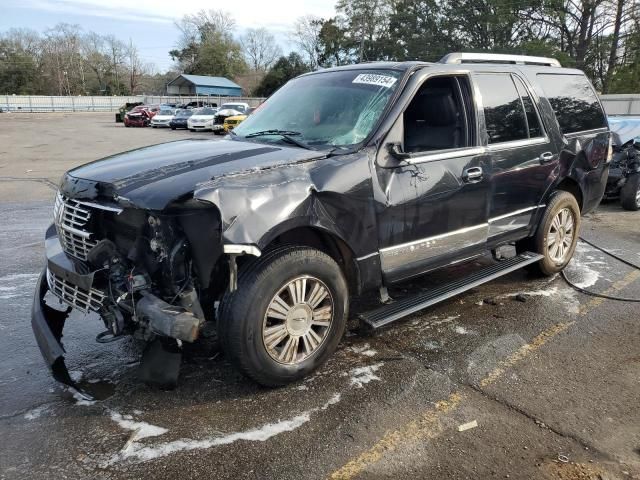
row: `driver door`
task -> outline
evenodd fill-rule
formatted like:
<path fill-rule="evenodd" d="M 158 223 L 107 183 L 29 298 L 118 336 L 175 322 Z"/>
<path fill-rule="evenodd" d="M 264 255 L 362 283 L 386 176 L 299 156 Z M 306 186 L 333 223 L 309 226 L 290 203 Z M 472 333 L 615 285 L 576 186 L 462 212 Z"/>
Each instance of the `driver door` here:
<path fill-rule="evenodd" d="M 476 256 L 485 251 L 488 233 L 488 206 L 490 186 L 490 162 L 484 148 L 478 145 L 477 124 L 469 75 L 447 75 L 427 78 L 417 89 L 390 132 L 378 154 L 376 165 L 376 175 L 385 203 L 378 211 L 378 232 L 382 270 L 385 281 L 390 283 L 421 274 L 432 269 Z"/>

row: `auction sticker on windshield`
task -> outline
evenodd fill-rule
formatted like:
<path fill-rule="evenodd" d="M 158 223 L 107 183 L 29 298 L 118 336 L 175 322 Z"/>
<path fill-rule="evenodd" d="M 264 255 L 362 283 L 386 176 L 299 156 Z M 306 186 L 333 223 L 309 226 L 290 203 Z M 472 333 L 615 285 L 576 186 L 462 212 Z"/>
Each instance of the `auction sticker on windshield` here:
<path fill-rule="evenodd" d="M 372 74 L 360 74 L 355 77 L 352 83 L 356 83 L 374 85 L 380 86 L 384 87 L 389 88 L 393 86 L 398 79 L 391 76 Z"/>

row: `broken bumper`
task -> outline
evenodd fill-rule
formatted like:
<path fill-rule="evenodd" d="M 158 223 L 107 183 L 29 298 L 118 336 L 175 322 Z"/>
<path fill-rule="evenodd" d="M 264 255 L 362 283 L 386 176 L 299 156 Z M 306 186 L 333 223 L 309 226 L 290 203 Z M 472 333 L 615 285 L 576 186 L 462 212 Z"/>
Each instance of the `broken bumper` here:
<path fill-rule="evenodd" d="M 44 298 L 49 288 L 46 279 L 47 270 L 45 267 L 38 280 L 32 306 L 31 319 L 32 328 L 39 348 L 46 363 L 52 372 L 53 376 L 57 381 L 74 387 L 75 385 L 70 376 L 64 361 L 64 355 L 65 351 L 60 341 L 62 336 L 62 330 L 67 317 L 70 311 L 70 307 L 65 311 L 58 311 L 45 304 Z"/>
<path fill-rule="evenodd" d="M 93 273 L 85 274 L 80 273 L 74 264 L 62 250 L 55 228 L 52 224 L 45 234 L 46 266 L 38 279 L 32 305 L 31 318 L 32 328 L 39 348 L 46 363 L 51 370 L 54 378 L 62 383 L 76 387 L 70 376 L 64 361 L 65 350 L 61 342 L 64 325 L 71 310 L 69 303 L 65 302 L 66 307 L 64 311 L 57 310 L 46 304 L 44 297 L 50 289 L 49 280 L 60 281 L 67 292 L 73 291 L 77 298 L 84 289 L 90 292 L 93 281 Z M 75 305 L 78 309 L 82 306 Z M 59 293 L 55 295 L 60 297 Z"/>

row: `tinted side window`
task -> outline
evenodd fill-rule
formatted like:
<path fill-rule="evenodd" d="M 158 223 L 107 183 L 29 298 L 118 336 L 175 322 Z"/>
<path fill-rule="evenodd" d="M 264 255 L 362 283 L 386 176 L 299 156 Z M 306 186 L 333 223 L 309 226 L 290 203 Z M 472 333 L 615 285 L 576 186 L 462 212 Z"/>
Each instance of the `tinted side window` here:
<path fill-rule="evenodd" d="M 606 122 L 604 114 L 595 93 L 584 75 L 552 74 L 537 74 L 538 79 L 557 117 L 562 133 L 566 134 L 606 127 Z"/>
<path fill-rule="evenodd" d="M 484 109 L 486 127 L 490 144 L 527 139 L 528 135 L 523 105 L 513 82 L 509 74 L 479 74 L 476 79 L 482 98 Z"/>
<path fill-rule="evenodd" d="M 542 137 L 543 135 L 539 118 L 532 100 L 523 82 L 518 77 L 512 77 L 522 100 L 526 115 L 530 138 Z"/>

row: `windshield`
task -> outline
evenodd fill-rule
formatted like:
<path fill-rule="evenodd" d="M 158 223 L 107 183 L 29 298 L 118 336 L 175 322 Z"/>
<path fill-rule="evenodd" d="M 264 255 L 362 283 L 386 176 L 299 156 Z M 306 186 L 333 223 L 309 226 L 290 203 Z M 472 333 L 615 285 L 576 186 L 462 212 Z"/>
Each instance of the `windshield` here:
<path fill-rule="evenodd" d="M 391 70 L 347 70 L 313 74 L 292 80 L 279 90 L 233 131 L 239 136 L 245 136 L 271 130 L 279 130 L 296 135 L 296 140 L 312 146 L 348 146 L 360 143 L 370 134 L 398 85 L 402 72 Z M 275 135 L 260 134 L 260 141 L 279 141 L 283 139 Z"/>
<path fill-rule="evenodd" d="M 158 115 L 161 115 L 170 116 L 174 115 L 174 110 L 172 109 L 164 109 L 164 108 L 159 111 Z"/>
<path fill-rule="evenodd" d="M 204 107 L 197 110 L 196 111 L 194 114 L 197 115 L 215 115 L 216 111 L 216 109 L 208 107 Z"/>
<path fill-rule="evenodd" d="M 189 117 L 194 113 L 190 110 L 186 109 L 181 109 L 176 112 L 176 117 L 182 118 L 185 117 Z"/>

